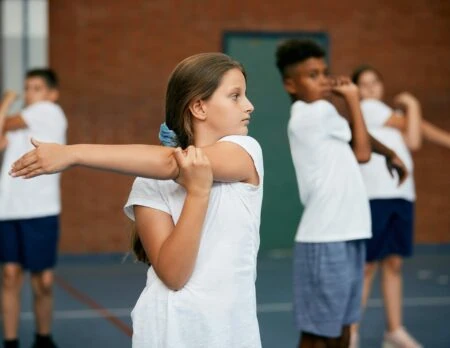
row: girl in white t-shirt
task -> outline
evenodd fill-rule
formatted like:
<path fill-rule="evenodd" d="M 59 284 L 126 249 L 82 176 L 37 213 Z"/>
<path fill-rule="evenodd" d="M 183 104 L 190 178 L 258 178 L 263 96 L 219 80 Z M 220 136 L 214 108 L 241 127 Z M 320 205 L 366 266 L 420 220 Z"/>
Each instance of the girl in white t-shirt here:
<path fill-rule="evenodd" d="M 450 134 L 422 119 L 420 102 L 411 93 L 402 93 L 396 96 L 394 100 L 397 110 L 394 110 L 382 101 L 384 89 L 381 74 L 371 66 L 362 66 L 353 73 L 353 82 L 359 86 L 361 100 L 361 108 L 369 133 L 379 141 L 397 153 L 407 167 L 409 175 L 405 182 L 399 186 L 396 179 L 390 176 L 385 169 L 385 159 L 375 153 L 367 164 L 360 165 L 370 202 L 372 218 L 372 237 L 367 243 L 367 259 L 363 296 L 363 307 L 366 303 L 377 267 L 380 266 L 383 274 L 382 284 L 387 322 L 387 331 L 384 337 L 384 347 L 401 348 L 417 348 L 422 346 L 402 327 L 402 278 L 401 271 L 403 258 L 412 256 L 413 241 L 415 190 L 413 172 L 413 161 L 410 151 L 418 150 L 422 142 L 422 137 L 436 143 L 450 148 Z M 353 327 L 352 348 L 356 348 L 358 339 L 357 326 Z"/>
<path fill-rule="evenodd" d="M 247 128 L 253 107 L 246 96 L 246 77 L 242 65 L 222 53 L 207 53 L 193 56 L 182 61 L 173 72 L 169 80 L 166 97 L 166 121 L 161 127 L 160 140 L 167 147 L 144 145 L 79 145 L 65 146 L 35 142 L 36 149 L 23 157 L 13 168 L 14 175 L 28 177 L 60 171 L 75 165 L 80 165 L 140 176 L 135 181 L 125 208 L 126 215 L 135 221 L 136 233 L 133 239 L 133 247 L 139 260 L 150 264 L 147 275 L 147 283 L 132 312 L 134 348 L 211 348 L 228 347 L 257 348 L 261 346 L 256 313 L 255 283 L 261 206 L 262 202 L 263 164 L 261 148 L 253 138 L 247 136 Z"/>

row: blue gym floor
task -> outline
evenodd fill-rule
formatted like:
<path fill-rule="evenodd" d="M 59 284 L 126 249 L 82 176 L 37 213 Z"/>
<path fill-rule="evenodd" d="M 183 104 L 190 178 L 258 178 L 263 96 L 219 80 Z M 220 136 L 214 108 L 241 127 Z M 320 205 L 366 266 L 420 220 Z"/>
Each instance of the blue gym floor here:
<path fill-rule="evenodd" d="M 122 348 L 131 346 L 131 322 L 129 314 L 145 283 L 145 267 L 134 263 L 129 260 L 123 261 L 122 255 L 76 256 L 61 255 L 57 273 L 57 281 L 55 288 L 54 336 L 60 348 L 99 347 Z M 406 262 L 404 269 L 404 325 L 428 348 L 450 348 L 450 246 L 417 246 L 415 258 Z M 274 251 L 260 255 L 258 266 L 257 292 L 258 296 L 258 311 L 263 347 L 268 348 L 296 347 L 298 335 L 293 326 L 291 306 L 291 259 L 289 252 Z M 380 348 L 384 327 L 384 319 L 378 279 L 377 278 L 368 307 L 365 313 L 361 330 L 361 348 Z M 30 287 L 27 282 L 23 292 L 20 337 L 22 347 L 30 347 L 34 330 Z"/>

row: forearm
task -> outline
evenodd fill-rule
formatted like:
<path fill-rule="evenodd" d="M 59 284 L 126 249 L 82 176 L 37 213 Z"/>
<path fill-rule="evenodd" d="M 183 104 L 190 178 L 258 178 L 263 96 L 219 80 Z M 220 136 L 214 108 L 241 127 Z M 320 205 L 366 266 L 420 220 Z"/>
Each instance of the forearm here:
<path fill-rule="evenodd" d="M 72 164 L 103 170 L 118 172 L 123 174 L 164 180 L 175 179 L 179 172 L 177 164 L 173 156 L 174 148 L 152 145 L 88 145 L 81 144 L 67 146 L 73 159 Z"/>
<path fill-rule="evenodd" d="M 407 122 L 406 129 L 404 135 L 405 142 L 410 150 L 417 150 L 421 147 L 422 143 L 422 116 L 420 104 L 418 103 L 412 103 L 407 107 L 406 114 L 406 118 Z"/>
<path fill-rule="evenodd" d="M 438 145 L 443 146 L 450 149 L 450 132 L 445 131 L 425 120 L 422 120 L 421 128 L 423 135 L 425 139 Z"/>
<path fill-rule="evenodd" d="M 11 103 L 9 102 L 2 102 L 0 106 L 0 135 L 4 134 L 6 131 L 5 127 L 5 123 L 6 117 L 11 106 Z"/>
<path fill-rule="evenodd" d="M 372 152 L 385 156 L 387 158 L 391 158 L 394 154 L 394 152 L 389 148 L 384 145 L 372 136 L 370 136 L 369 135 Z"/>
<path fill-rule="evenodd" d="M 347 97 L 346 102 L 350 112 L 350 121 L 352 132 L 352 139 L 351 146 L 359 163 L 363 163 L 370 160 L 371 150 L 369 135 L 361 112 L 360 105 L 358 98 L 354 97 Z"/>
<path fill-rule="evenodd" d="M 180 217 L 173 231 L 161 247 L 155 267 L 155 270 L 162 281 L 170 288 L 174 290 L 179 290 L 187 283 L 193 271 L 197 257 L 201 238 L 201 234 L 208 206 L 209 198 L 209 194 L 201 195 L 191 195 L 187 194 L 185 201 Z"/>

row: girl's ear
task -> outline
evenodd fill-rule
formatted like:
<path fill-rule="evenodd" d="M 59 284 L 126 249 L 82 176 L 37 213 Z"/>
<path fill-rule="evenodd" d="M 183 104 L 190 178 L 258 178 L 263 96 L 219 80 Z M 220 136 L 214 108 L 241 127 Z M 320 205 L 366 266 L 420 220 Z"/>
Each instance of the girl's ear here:
<path fill-rule="evenodd" d="M 198 99 L 196 100 L 195 100 L 190 104 L 189 109 L 193 117 L 194 117 L 202 121 L 206 119 L 207 115 L 206 110 L 206 106 L 204 102 L 202 100 Z"/>

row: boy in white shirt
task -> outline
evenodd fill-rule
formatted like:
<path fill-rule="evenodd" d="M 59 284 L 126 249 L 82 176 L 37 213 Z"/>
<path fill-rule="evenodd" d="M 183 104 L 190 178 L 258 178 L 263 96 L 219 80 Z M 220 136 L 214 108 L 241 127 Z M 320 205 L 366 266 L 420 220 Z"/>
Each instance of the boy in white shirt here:
<path fill-rule="evenodd" d="M 313 41 L 287 40 L 278 47 L 276 55 L 278 68 L 283 78 L 284 87 L 293 100 L 288 130 L 290 146 L 300 192 L 300 197 L 305 209 L 297 231 L 294 255 L 294 308 L 296 325 L 302 335 L 299 347 L 349 347 L 350 324 L 359 321 L 365 252 L 364 240 L 371 237 L 371 224 L 368 200 L 358 163 L 368 162 L 372 150 L 385 154 L 389 170 L 396 169 L 403 181 L 406 174 L 404 165 L 393 152 L 369 136 L 361 114 L 357 87 L 346 76 L 330 80 L 325 59 L 325 52 Z M 333 93 L 343 97 L 349 110 L 349 123 L 339 113 L 328 100 Z"/>
<path fill-rule="evenodd" d="M 27 73 L 25 83 L 25 107 L 19 114 L 8 117 L 2 123 L 2 143 L 6 145 L 3 151 L 3 161 L 0 177 L 0 260 L 2 267 L 1 303 L 3 322 L 4 348 L 19 347 L 18 331 L 20 308 L 20 294 L 23 282 L 24 271 L 30 271 L 33 292 L 36 323 L 36 335 L 33 348 L 51 348 L 56 347 L 50 335 L 53 300 L 52 290 L 53 286 L 53 269 L 56 263 L 59 228 L 60 200 L 59 175 L 43 176 L 34 180 L 14 180 L 7 172 L 16 158 L 33 148 L 29 141 L 31 137 L 65 144 L 67 123 L 63 110 L 55 103 L 58 98 L 58 80 L 56 75 L 51 69 L 35 69 Z"/>

